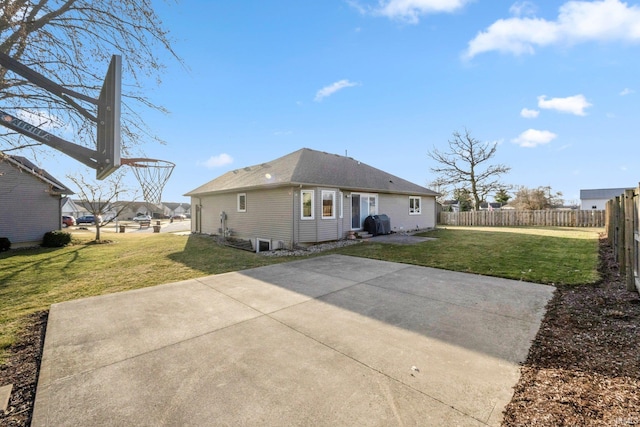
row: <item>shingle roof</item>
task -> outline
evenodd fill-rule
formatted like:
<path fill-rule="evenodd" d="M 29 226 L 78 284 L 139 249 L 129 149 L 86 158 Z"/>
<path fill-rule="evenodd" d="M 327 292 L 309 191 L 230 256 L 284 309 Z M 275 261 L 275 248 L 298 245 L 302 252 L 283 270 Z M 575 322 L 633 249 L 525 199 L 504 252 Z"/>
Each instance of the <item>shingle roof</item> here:
<path fill-rule="evenodd" d="M 21 156 L 13 155 L 6 155 L 0 152 L 0 158 L 3 156 L 11 161 L 17 167 L 29 172 L 41 180 L 51 185 L 53 190 L 61 194 L 65 194 L 70 195 L 75 193 L 43 169 L 39 167 L 26 158 Z"/>
<path fill-rule="evenodd" d="M 207 183 L 185 194 L 187 196 L 199 196 L 212 193 L 295 185 L 338 187 L 344 190 L 436 196 L 438 193 L 348 157 L 328 153 L 305 148 L 299 150 L 269 162 L 230 171 Z"/>
<path fill-rule="evenodd" d="M 580 189 L 580 200 L 599 199 L 610 199 L 620 195 L 624 193 L 626 189 L 634 189 L 630 187 L 631 188 L 615 188 L 593 189 Z"/>

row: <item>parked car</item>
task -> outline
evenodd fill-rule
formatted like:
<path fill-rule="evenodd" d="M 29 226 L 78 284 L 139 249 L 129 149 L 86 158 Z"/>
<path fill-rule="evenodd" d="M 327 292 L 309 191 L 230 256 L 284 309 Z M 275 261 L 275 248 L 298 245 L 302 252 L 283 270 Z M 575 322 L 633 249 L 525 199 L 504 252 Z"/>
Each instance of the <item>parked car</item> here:
<path fill-rule="evenodd" d="M 62 216 L 62 225 L 63 227 L 67 227 L 76 225 L 76 221 L 74 217 L 72 216 Z"/>
<path fill-rule="evenodd" d="M 181 221 L 186 219 L 186 216 L 182 214 L 176 214 L 172 216 L 171 219 L 175 220 L 179 220 Z"/>
<path fill-rule="evenodd" d="M 86 216 L 82 216 L 76 219 L 76 224 L 80 225 L 81 224 L 94 224 L 95 222 L 95 216 L 93 215 L 84 215 Z"/>
<path fill-rule="evenodd" d="M 151 217 L 148 215 L 139 215 L 133 218 L 133 220 L 137 222 L 146 222 L 151 221 Z"/>

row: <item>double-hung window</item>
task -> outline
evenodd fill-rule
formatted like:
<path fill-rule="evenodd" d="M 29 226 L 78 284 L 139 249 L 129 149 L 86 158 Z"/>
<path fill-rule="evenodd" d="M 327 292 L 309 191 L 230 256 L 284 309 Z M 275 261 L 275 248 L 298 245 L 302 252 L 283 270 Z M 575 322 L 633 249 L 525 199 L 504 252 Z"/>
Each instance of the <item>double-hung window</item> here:
<path fill-rule="evenodd" d="M 421 213 L 421 197 L 419 196 L 410 196 L 409 199 L 409 215 L 420 215 Z"/>
<path fill-rule="evenodd" d="M 309 220 L 314 219 L 314 190 L 301 190 L 300 195 L 301 193 L 301 219 L 305 220 Z"/>
<path fill-rule="evenodd" d="M 336 215 L 335 211 L 336 209 L 336 191 L 322 190 L 322 219 L 335 219 Z"/>
<path fill-rule="evenodd" d="M 246 193 L 241 193 L 237 194 L 237 211 L 240 212 L 246 212 Z"/>

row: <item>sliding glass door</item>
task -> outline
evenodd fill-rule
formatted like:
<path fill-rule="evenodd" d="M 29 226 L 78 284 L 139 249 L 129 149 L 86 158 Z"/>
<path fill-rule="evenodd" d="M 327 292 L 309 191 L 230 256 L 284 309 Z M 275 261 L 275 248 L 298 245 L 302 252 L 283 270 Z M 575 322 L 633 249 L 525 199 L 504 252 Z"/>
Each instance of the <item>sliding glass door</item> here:
<path fill-rule="evenodd" d="M 364 221 L 368 215 L 377 215 L 377 195 L 364 193 L 351 193 L 351 213 L 352 217 L 351 224 L 351 228 L 355 230 L 363 228 Z"/>

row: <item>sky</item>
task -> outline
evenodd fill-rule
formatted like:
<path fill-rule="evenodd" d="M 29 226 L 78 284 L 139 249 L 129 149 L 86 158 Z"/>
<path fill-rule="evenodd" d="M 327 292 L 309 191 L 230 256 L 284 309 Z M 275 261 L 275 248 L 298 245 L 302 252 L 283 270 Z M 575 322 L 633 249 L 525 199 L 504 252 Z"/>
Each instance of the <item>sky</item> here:
<path fill-rule="evenodd" d="M 640 150 L 637 137 L 640 112 L 640 1 L 603 0 L 599 1 L 408 0 L 247 0 L 239 1 L 181 0 L 177 3 L 153 2 L 174 43 L 173 47 L 184 63 L 166 57 L 162 84 L 148 81 L 147 97 L 171 111 L 166 115 L 152 110 L 141 112 L 142 119 L 168 144 L 143 143 L 142 149 L 147 157 L 173 161 L 177 165 L 163 192 L 163 202 L 190 202 L 184 194 L 228 171 L 270 161 L 304 147 L 350 157 L 428 188 L 436 176 L 430 169 L 438 165 L 427 155 L 433 148 L 445 152 L 454 132 L 467 132 L 481 142 L 497 143 L 497 154 L 488 164 L 504 164 L 512 169 L 500 179 L 506 185 L 531 187 L 550 186 L 553 192 L 561 192 L 566 202 L 578 203 L 581 189 L 635 187 L 640 180 Z M 65 184 L 65 174 L 85 168 L 63 155 L 57 163 L 41 165 Z M 127 176 L 136 186 L 132 172 Z"/>

